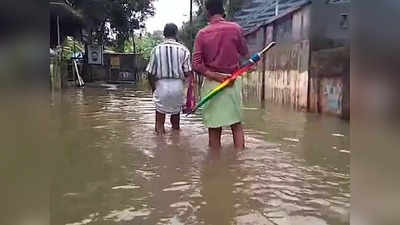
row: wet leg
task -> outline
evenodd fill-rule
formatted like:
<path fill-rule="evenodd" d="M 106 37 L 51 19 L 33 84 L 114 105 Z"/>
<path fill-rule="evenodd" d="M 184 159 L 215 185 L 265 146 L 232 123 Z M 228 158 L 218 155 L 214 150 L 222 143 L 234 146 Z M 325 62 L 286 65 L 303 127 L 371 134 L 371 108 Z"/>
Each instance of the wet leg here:
<path fill-rule="evenodd" d="M 161 113 L 156 111 L 156 117 L 155 130 L 157 134 L 162 135 L 165 133 L 164 122 L 165 124 L 165 114 Z"/>
<path fill-rule="evenodd" d="M 245 147 L 245 143 L 243 127 L 241 123 L 240 122 L 232 125 L 231 124 L 231 129 L 232 131 L 234 144 L 235 148 L 240 149 L 244 149 Z"/>
<path fill-rule="evenodd" d="M 174 114 L 176 115 L 171 115 L 170 120 L 172 127 L 173 130 L 179 130 L 180 128 L 180 114 Z"/>
<path fill-rule="evenodd" d="M 209 145 L 211 149 L 220 149 L 221 147 L 221 138 L 222 128 L 220 127 L 218 128 L 210 128 L 208 129 L 209 133 Z"/>

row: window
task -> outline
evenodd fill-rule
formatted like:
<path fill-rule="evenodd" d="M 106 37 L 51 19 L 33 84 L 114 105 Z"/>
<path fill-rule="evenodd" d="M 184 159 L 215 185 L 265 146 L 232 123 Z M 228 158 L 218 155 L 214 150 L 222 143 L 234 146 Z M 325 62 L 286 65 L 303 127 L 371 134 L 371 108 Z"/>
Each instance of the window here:
<path fill-rule="evenodd" d="M 337 4 L 346 3 L 350 3 L 351 0 L 326 0 L 326 3 L 329 4 Z"/>
<path fill-rule="evenodd" d="M 349 21 L 348 17 L 349 15 L 345 13 L 341 14 L 340 13 L 341 18 L 340 23 L 340 28 L 343 29 L 348 29 L 349 27 Z"/>

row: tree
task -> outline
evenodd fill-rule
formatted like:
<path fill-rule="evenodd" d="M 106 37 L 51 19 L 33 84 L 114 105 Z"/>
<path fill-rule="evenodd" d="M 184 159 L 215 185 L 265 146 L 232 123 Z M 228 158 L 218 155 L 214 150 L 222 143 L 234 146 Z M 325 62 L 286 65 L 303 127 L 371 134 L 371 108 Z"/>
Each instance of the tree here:
<path fill-rule="evenodd" d="M 201 29 L 207 25 L 207 16 L 205 6 L 203 0 L 194 0 L 194 4 L 198 5 L 198 9 L 195 13 L 193 20 L 193 24 L 192 27 L 189 21 L 184 23 L 182 29 L 179 34 L 179 38 L 188 48 L 192 50 L 194 44 L 194 40 L 197 33 Z M 226 14 L 227 20 L 231 20 L 236 12 L 240 9 L 244 1 L 242 0 L 224 0 Z"/>
<path fill-rule="evenodd" d="M 142 37 L 137 37 L 135 38 L 136 48 L 136 53 L 138 53 L 142 55 L 144 60 L 146 60 L 146 61 L 150 59 L 152 49 L 157 45 L 162 42 L 162 36 L 158 36 L 158 32 L 154 32 L 153 35 L 149 33 L 148 33 Z M 131 40 L 125 42 L 124 51 L 127 52 L 133 52 L 133 45 Z"/>
<path fill-rule="evenodd" d="M 131 36 L 133 36 L 133 31 L 144 27 L 143 21 L 149 16 L 155 15 L 154 14 L 153 0 L 70 0 L 73 6 L 85 16 L 89 30 L 89 42 L 95 42 L 113 45 L 118 50 L 123 50 L 126 41 Z"/>

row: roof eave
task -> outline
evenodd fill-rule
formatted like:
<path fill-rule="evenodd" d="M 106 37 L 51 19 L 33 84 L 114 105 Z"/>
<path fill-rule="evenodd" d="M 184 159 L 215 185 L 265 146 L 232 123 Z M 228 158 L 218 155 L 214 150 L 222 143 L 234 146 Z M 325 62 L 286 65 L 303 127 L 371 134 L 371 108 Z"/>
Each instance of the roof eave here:
<path fill-rule="evenodd" d="M 59 2 L 49 2 L 49 6 L 50 14 L 54 14 L 59 15 L 63 17 L 67 17 L 79 22 L 79 23 L 83 24 L 84 22 L 84 17 L 77 11 L 69 5 L 65 3 Z"/>
<path fill-rule="evenodd" d="M 310 0 L 306 2 L 301 4 L 300 5 L 293 8 L 289 10 L 284 13 L 277 16 L 264 22 L 259 24 L 259 25 L 252 29 L 244 33 L 244 36 L 246 36 L 250 35 L 255 32 L 261 27 L 267 26 L 268 25 L 290 14 L 295 12 L 312 3 L 312 1 Z"/>

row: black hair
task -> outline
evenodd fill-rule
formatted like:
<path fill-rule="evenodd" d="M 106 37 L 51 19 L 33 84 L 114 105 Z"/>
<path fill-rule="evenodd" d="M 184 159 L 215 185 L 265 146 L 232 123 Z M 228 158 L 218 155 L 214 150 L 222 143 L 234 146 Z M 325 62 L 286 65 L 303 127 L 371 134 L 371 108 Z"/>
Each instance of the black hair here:
<path fill-rule="evenodd" d="M 209 15 L 209 16 L 213 16 L 217 14 L 225 15 L 224 10 L 223 4 L 224 6 L 223 0 L 207 0 L 206 3 L 206 9 Z"/>
<path fill-rule="evenodd" d="M 163 34 L 167 39 L 167 37 L 171 37 L 176 38 L 177 32 L 178 34 L 178 29 L 177 25 L 176 25 L 173 23 L 170 23 L 166 24 L 164 28 Z"/>

